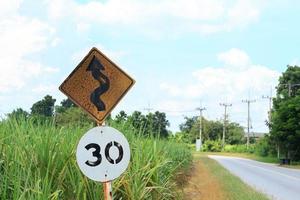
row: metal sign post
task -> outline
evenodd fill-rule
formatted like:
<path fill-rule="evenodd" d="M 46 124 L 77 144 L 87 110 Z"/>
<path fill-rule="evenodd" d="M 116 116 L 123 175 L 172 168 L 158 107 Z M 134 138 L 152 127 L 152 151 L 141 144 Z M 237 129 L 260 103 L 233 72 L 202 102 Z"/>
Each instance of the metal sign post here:
<path fill-rule="evenodd" d="M 103 186 L 104 200 L 113 200 L 112 185 L 112 181 L 107 181 L 109 182 L 105 182 L 102 184 Z M 103 126 L 105 125 L 105 121 L 101 124 L 96 124 L 99 126 Z"/>
<path fill-rule="evenodd" d="M 112 189 L 112 182 L 105 182 L 104 184 L 103 182 L 104 196 L 104 200 L 113 200 Z"/>
<path fill-rule="evenodd" d="M 112 185 L 112 181 L 107 181 L 109 182 L 105 182 L 101 185 L 103 186 L 104 200 L 113 200 Z M 100 126 L 105 126 L 105 121 L 101 124 L 102 123 L 96 125 Z"/>
<path fill-rule="evenodd" d="M 113 200 L 112 189 L 112 180 L 117 178 L 127 169 L 130 159 L 130 149 L 128 141 L 122 133 L 112 127 L 102 126 L 106 118 L 117 104 L 125 95 L 134 84 L 136 82 L 114 63 L 96 48 L 92 48 L 90 51 L 73 71 L 61 85 L 59 89 L 71 99 L 71 100 L 85 111 L 97 122 L 98 126 L 91 129 L 85 133 L 78 143 L 76 154 L 76 161 L 82 173 L 90 179 L 103 183 L 104 196 L 105 200 Z"/>

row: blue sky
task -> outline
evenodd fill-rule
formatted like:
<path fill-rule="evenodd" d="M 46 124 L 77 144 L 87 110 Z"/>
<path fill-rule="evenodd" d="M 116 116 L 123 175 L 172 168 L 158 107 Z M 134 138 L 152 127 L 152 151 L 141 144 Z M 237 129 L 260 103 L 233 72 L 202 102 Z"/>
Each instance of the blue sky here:
<path fill-rule="evenodd" d="M 170 129 L 174 131 L 178 130 L 178 124 L 183 121 L 183 117 L 197 115 L 195 109 L 200 103 L 207 108 L 203 115 L 210 119 L 222 119 L 223 109 L 218 103 L 225 102 L 234 104 L 229 110 L 229 118 L 246 126 L 247 107 L 240 100 L 249 98 L 257 100 L 251 106 L 252 131 L 267 131 L 263 121 L 267 118 L 268 101 L 261 98 L 262 95 L 270 95 L 270 89 L 275 87 L 278 78 L 288 64 L 300 64 L 300 40 L 299 33 L 300 5 L 299 1 L 213 0 L 164 0 L 158 1 L 116 0 L 96 1 L 52 0 L 37 1 L 31 0 L 0 1 L 0 111 L 1 116 L 20 106 L 29 111 L 32 104 L 47 94 L 53 95 L 58 103 L 66 97 L 58 91 L 58 86 L 76 66 L 90 49 L 94 46 L 102 51 L 122 68 L 136 79 L 136 84 L 128 94 L 116 108 L 113 114 L 121 110 L 127 111 L 142 110 L 150 104 L 153 109 L 166 112 L 171 125 Z"/>

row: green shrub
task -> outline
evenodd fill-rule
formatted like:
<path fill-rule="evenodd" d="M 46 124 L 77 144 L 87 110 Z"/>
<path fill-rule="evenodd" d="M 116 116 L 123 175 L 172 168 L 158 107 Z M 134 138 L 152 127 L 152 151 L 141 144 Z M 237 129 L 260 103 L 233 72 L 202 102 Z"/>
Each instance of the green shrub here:
<path fill-rule="evenodd" d="M 268 143 L 267 138 L 262 138 L 259 140 L 258 141 L 255 146 L 255 154 L 261 156 L 265 157 L 269 155 L 270 149 L 270 147 Z"/>
<path fill-rule="evenodd" d="M 216 152 L 220 152 L 222 149 L 221 141 L 217 140 L 213 141 L 215 140 L 206 140 L 203 146 L 203 151 Z"/>
<path fill-rule="evenodd" d="M 254 153 L 255 149 L 255 145 L 254 144 L 250 144 L 248 148 L 247 149 L 247 145 L 245 144 L 241 144 L 243 145 L 225 145 L 224 151 L 226 152 L 237 153 Z"/>

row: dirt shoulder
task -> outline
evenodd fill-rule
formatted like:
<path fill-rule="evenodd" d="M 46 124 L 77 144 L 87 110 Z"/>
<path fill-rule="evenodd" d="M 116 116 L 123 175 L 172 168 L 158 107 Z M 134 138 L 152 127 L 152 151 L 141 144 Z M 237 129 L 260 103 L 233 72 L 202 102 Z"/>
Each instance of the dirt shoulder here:
<path fill-rule="evenodd" d="M 192 169 L 188 180 L 182 190 L 183 192 L 182 199 L 187 200 L 242 200 L 267 200 L 268 198 L 263 194 L 257 191 L 246 184 L 239 178 L 232 174 L 218 163 L 216 161 L 209 158 L 205 155 L 194 154 L 194 165 Z"/>
<path fill-rule="evenodd" d="M 226 199 L 224 194 L 221 189 L 220 184 L 217 179 L 213 176 L 208 168 L 208 166 L 203 164 L 203 162 L 198 159 L 193 163 L 193 166 L 191 170 L 190 177 L 188 184 L 183 189 L 183 194 L 184 192 L 183 199 L 186 200 L 221 200 Z"/>

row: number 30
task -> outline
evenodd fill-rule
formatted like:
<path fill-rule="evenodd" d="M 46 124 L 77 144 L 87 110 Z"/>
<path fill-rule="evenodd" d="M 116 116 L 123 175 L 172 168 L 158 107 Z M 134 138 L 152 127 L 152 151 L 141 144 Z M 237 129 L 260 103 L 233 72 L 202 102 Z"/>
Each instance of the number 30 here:
<path fill-rule="evenodd" d="M 109 162 L 112 164 L 117 164 L 122 160 L 123 156 L 123 149 L 122 147 L 118 142 L 114 141 L 108 143 L 105 148 L 105 156 L 108 162 Z M 100 152 L 101 151 L 101 147 L 97 144 L 95 143 L 91 143 L 89 144 L 84 147 L 88 150 L 92 148 L 95 149 L 92 153 L 93 157 L 95 157 L 98 159 L 95 161 L 90 161 L 88 160 L 84 163 L 89 166 L 94 167 L 98 166 L 102 161 L 102 156 Z M 118 158 L 114 160 L 113 160 L 109 154 L 109 151 L 110 149 L 113 145 L 118 148 L 119 154 Z"/>

